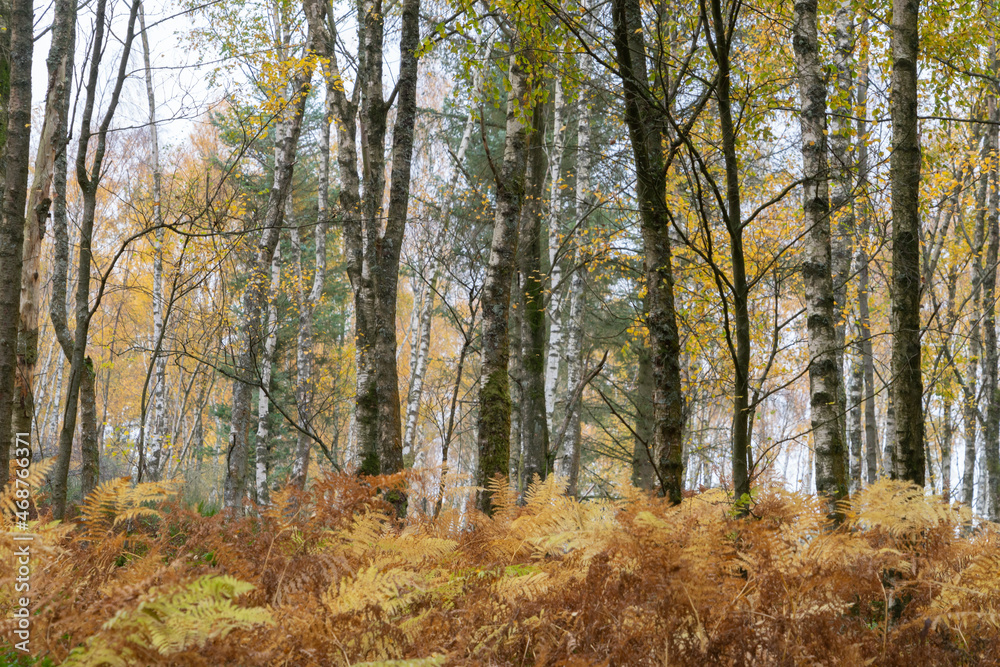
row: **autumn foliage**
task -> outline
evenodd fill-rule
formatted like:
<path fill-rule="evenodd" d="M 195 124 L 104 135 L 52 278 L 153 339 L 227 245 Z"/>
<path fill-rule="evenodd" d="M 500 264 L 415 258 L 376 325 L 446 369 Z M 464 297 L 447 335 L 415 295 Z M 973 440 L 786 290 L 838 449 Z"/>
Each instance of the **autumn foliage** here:
<path fill-rule="evenodd" d="M 856 495 L 843 526 L 832 530 L 816 498 L 765 487 L 744 519 L 719 490 L 693 495 L 676 508 L 621 483 L 608 500 L 578 502 L 561 494 L 556 478 L 533 486 L 523 506 L 501 485 L 495 489 L 499 507 L 495 517 L 446 511 L 435 520 L 412 509 L 403 522 L 380 494 L 411 481 L 403 475 L 362 479 L 343 475 L 319 479 L 306 493 L 284 489 L 257 515 L 235 518 L 203 515 L 176 499 L 172 485 L 108 481 L 86 500 L 76 520 L 59 524 L 42 517 L 34 527 L 32 652 L 66 665 L 479 665 L 502 664 L 563 665 L 921 665 L 1000 664 L 1000 533 L 992 523 L 971 527 L 969 511 L 902 483 L 882 481 Z M 14 574 L 0 573 L 0 605 L 4 636 L 9 638 Z M 11 563 L 12 526 L 3 525 L 0 559 Z"/>

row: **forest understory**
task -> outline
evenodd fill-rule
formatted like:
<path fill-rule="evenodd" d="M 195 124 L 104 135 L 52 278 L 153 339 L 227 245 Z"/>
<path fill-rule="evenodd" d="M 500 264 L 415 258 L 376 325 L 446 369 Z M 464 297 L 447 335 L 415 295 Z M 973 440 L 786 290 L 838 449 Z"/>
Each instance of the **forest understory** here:
<path fill-rule="evenodd" d="M 523 505 L 498 479 L 494 516 L 445 510 L 436 518 L 414 510 L 402 521 L 383 495 L 421 483 L 417 472 L 385 477 L 326 476 L 305 492 L 286 487 L 260 513 L 236 519 L 203 515 L 177 498 L 175 484 L 114 481 L 103 484 L 67 523 L 50 522 L 46 511 L 33 527 L 32 659 L 9 650 L 0 657 L 8 665 L 258 665 L 267 666 L 396 665 L 993 665 L 1000 664 L 1000 531 L 993 522 L 972 525 L 969 511 L 901 482 L 878 482 L 856 496 L 839 527 L 831 523 L 818 499 L 771 486 L 758 489 L 748 516 L 735 512 L 728 496 L 717 489 L 688 495 L 679 506 L 635 489 L 626 479 L 614 486 L 615 499 L 581 502 L 563 494 L 557 477 L 531 486 Z M 11 599 L 0 600 L 4 635 L 16 627 Z M 16 544 L 7 531 L 0 540 L 0 558 L 9 558 Z M 3 573 L 0 586 L 13 586 L 14 572 Z M 13 505 L 9 488 L 3 503 Z"/>

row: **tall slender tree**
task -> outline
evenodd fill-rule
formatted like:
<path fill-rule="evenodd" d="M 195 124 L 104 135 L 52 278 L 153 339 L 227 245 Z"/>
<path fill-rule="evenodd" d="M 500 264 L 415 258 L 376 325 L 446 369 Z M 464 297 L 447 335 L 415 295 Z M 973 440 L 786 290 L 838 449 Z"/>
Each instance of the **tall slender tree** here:
<path fill-rule="evenodd" d="M 654 109 L 650 102 L 646 47 L 639 0 L 614 0 L 612 4 L 614 31 L 614 50 L 623 87 L 625 124 L 628 128 L 636 174 L 636 192 L 640 213 L 645 269 L 645 286 L 649 299 L 646 321 L 650 342 L 650 366 L 653 382 L 652 406 L 653 410 L 652 435 L 645 448 L 653 458 L 662 493 L 675 503 L 681 501 L 683 488 L 683 416 L 680 371 L 680 343 L 674 299 L 674 283 L 670 234 L 670 214 L 667 208 L 664 174 L 666 170 L 662 148 L 664 119 L 658 122 L 655 118 L 663 116 L 663 109 Z"/>
<path fill-rule="evenodd" d="M 892 461 L 892 476 L 923 485 L 925 477 L 923 385 L 921 372 L 920 311 L 921 294 L 919 189 L 921 172 L 921 154 L 917 113 L 917 80 L 919 0 L 893 0 L 892 63 L 890 106 L 892 125 L 892 148 L 890 162 L 892 225 L 892 399 L 895 412 L 895 439 Z"/>
<path fill-rule="evenodd" d="M 546 164 L 544 147 L 545 127 L 545 105 L 537 103 L 534 109 L 529 143 L 525 182 L 525 197 L 520 216 L 520 276 L 523 310 L 522 344 L 521 421 L 524 484 L 528 484 L 537 476 L 544 481 L 550 471 L 549 450 L 550 435 L 546 412 L 545 371 L 545 315 L 541 261 L 542 244 L 543 188 L 546 176 Z"/>
<path fill-rule="evenodd" d="M 16 365 L 23 248 L 29 165 L 31 109 L 31 70 L 33 39 L 33 6 L 30 0 L 11 0 L 8 26 L 2 39 L 9 39 L 9 91 L 0 91 L 6 94 L 7 128 L 2 142 L 4 179 L 0 217 L 0 348 L 0 485 L 5 484 L 8 478 Z"/>
<path fill-rule="evenodd" d="M 241 306 L 244 324 L 241 328 L 241 339 L 236 354 L 236 376 L 233 382 L 231 430 L 227 449 L 224 503 L 229 510 L 242 507 L 246 493 L 249 453 L 248 433 L 252 386 L 257 383 L 255 362 L 262 355 L 264 343 L 262 314 L 265 307 L 271 264 L 284 218 L 285 202 L 289 194 L 305 105 L 315 62 L 312 58 L 305 58 L 292 83 L 287 122 L 276 143 L 273 183 L 268 193 L 261 233 L 251 264 L 246 287 L 241 298 Z M 315 54 L 318 41 L 325 30 L 326 5 L 316 0 L 302 0 L 308 24 L 308 33 L 305 54 Z"/>
<path fill-rule="evenodd" d="M 508 93 L 504 151 L 502 164 L 496 175 L 496 204 L 491 248 L 482 295 L 482 343 L 481 377 L 478 401 L 477 442 L 479 459 L 476 479 L 479 487 L 486 487 L 495 475 L 508 477 L 511 422 L 511 403 L 508 365 L 510 350 L 510 335 L 508 327 L 512 279 L 517 251 L 520 213 L 524 198 L 529 126 L 525 117 L 531 107 L 531 89 L 529 85 L 529 70 L 530 54 L 522 51 L 525 43 L 515 31 L 509 41 Z M 478 494 L 477 507 L 487 514 L 493 513 L 492 495 L 487 489 Z"/>
<path fill-rule="evenodd" d="M 107 149 L 107 138 L 127 75 L 140 1 L 136 0 L 131 4 L 122 52 L 108 104 L 96 130 L 92 125 L 97 100 L 102 58 L 105 52 L 105 18 L 107 14 L 107 0 L 99 0 L 96 9 L 95 22 L 96 28 L 88 64 L 76 159 L 76 176 L 82 193 L 83 205 L 80 222 L 75 311 L 75 328 L 71 334 L 68 327 L 66 293 L 62 292 L 50 302 L 50 314 L 59 342 L 70 361 L 70 371 L 56 463 L 52 475 L 54 517 L 62 519 L 66 509 L 69 469 L 80 400 L 87 402 L 95 396 L 86 386 L 81 396 L 81 385 L 92 382 L 93 363 L 87 355 L 88 340 L 91 321 L 101 302 L 106 284 L 103 280 L 91 305 L 91 275 L 93 239 L 96 219 L 97 197 L 103 173 L 102 169 Z M 56 248 L 54 279 L 56 285 L 65 284 L 68 271 L 68 233 L 63 216 L 62 225 L 55 224 Z M 83 426 L 91 428 L 90 405 L 84 405 L 87 413 Z M 95 145 L 89 169 L 88 158 L 91 139 Z M 96 438 L 88 434 L 80 442 L 96 443 Z M 83 459 L 94 460 L 93 453 Z M 92 481 L 98 475 L 90 472 Z"/>
<path fill-rule="evenodd" d="M 153 329 L 155 377 L 154 382 L 154 402 L 151 434 L 147 469 L 149 480 L 159 480 L 167 427 L 166 384 L 166 368 L 167 358 L 159 349 L 166 323 L 164 317 L 163 266 L 165 231 L 162 213 L 162 175 L 154 87 L 149 43 L 144 14 L 144 6 L 140 4 L 139 17 L 148 107 L 151 156 L 153 211 L 153 241 L 154 249 L 153 272 Z"/>
<path fill-rule="evenodd" d="M 810 413 L 815 452 L 817 493 L 831 501 L 829 515 L 838 516 L 835 502 L 848 496 L 849 479 L 840 400 L 842 373 L 836 327 L 837 318 L 832 271 L 831 232 L 827 157 L 826 90 L 819 59 L 817 0 L 798 0 L 795 5 L 794 35 L 793 39 L 801 103 L 800 120 L 804 176 L 803 203 L 806 243 L 802 271 L 805 288 L 809 342 Z"/>

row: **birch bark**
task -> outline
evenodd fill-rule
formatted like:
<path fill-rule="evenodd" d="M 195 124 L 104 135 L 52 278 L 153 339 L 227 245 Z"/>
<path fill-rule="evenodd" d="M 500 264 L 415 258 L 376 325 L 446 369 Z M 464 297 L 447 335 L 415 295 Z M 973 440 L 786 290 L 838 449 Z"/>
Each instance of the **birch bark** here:
<path fill-rule="evenodd" d="M 923 395 L 920 336 L 920 235 L 919 194 L 921 159 L 917 114 L 918 0 L 893 0 L 892 54 L 893 58 L 890 99 L 892 126 L 892 148 L 890 162 L 890 174 L 892 209 L 892 394 L 896 417 L 895 444 L 893 450 L 893 476 L 923 486 L 925 473 Z"/>
<path fill-rule="evenodd" d="M 248 429 L 249 423 L 251 390 L 255 377 L 254 362 L 262 350 L 262 314 L 265 302 L 270 267 L 283 221 L 286 200 L 289 193 L 307 93 L 314 63 L 307 58 L 302 71 L 295 77 L 286 130 L 276 144 L 274 179 L 268 195 L 262 232 L 251 267 L 247 286 L 242 297 L 242 310 L 244 321 L 239 348 L 236 352 L 236 378 L 233 383 L 232 398 L 232 421 L 226 459 L 226 476 L 224 490 L 224 506 L 230 510 L 242 507 L 247 489 L 247 473 L 249 453 Z M 304 0 L 303 4 L 308 22 L 306 53 L 315 53 L 324 25 L 326 5 L 312 0 Z"/>
<path fill-rule="evenodd" d="M 841 423 L 840 400 L 842 374 L 836 329 L 837 317 L 831 266 L 830 205 L 828 191 L 826 124 L 826 90 L 820 66 L 817 29 L 818 13 L 816 0 L 798 0 L 795 5 L 794 46 L 801 103 L 800 123 L 801 129 L 804 181 L 803 186 L 805 238 L 804 260 L 802 269 L 806 300 L 809 347 L 810 412 L 815 456 L 817 493 L 827 499 L 830 516 L 841 518 L 835 503 L 848 496 L 849 472 L 847 468 L 847 455 Z"/>
<path fill-rule="evenodd" d="M 160 341 L 165 328 L 163 284 L 163 245 L 165 237 L 161 205 L 162 189 L 162 172 L 160 160 L 155 98 L 150 53 L 143 7 L 140 3 L 139 16 L 149 116 L 153 182 L 152 186 L 153 204 L 154 246 L 153 275 L 153 341 Z M 166 433 L 166 357 L 156 347 L 155 356 L 154 405 L 150 445 L 150 454 L 147 468 L 148 476 L 151 481 L 159 480 Z"/>
<path fill-rule="evenodd" d="M 267 293 L 267 315 L 264 346 L 260 361 L 260 390 L 258 394 L 258 411 L 255 444 L 255 495 L 257 504 L 265 505 L 269 503 L 268 479 L 270 468 L 270 403 L 269 396 L 273 367 L 273 361 L 277 340 L 277 298 L 281 281 L 281 259 L 280 246 L 276 246 L 270 265 L 270 281 Z M 295 230 L 292 211 L 292 197 L 290 192 L 285 202 L 284 222 Z M 293 249 L 296 243 L 293 239 Z"/>

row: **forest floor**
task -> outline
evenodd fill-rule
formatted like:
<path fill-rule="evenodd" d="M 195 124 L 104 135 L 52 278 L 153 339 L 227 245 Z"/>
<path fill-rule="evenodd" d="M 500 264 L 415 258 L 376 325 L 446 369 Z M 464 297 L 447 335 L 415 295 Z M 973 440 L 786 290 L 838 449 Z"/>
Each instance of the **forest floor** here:
<path fill-rule="evenodd" d="M 880 482 L 856 495 L 841 526 L 833 528 L 817 498 L 761 487 L 747 517 L 737 516 L 723 491 L 707 490 L 674 507 L 620 483 L 612 500 L 578 502 L 563 495 L 555 479 L 532 487 L 523 506 L 505 489 L 496 489 L 500 511 L 492 518 L 446 510 L 436 519 L 414 511 L 402 522 L 380 495 L 412 481 L 401 475 L 378 478 L 331 476 L 316 481 L 306 493 L 283 489 L 261 513 L 246 517 L 206 516 L 180 502 L 174 485 L 112 480 L 89 497 L 73 521 L 29 523 L 30 547 L 29 653 L 18 651 L 17 584 L 16 550 L 24 544 L 7 514 L 0 525 L 0 631 L 11 647 L 0 646 L 0 663 L 87 665 L 377 665 L 1000 665 L 1000 532 L 992 523 L 973 526 L 967 507 L 945 502 L 899 482 Z M 12 509 L 14 494 L 9 486 L 3 504 Z"/>

